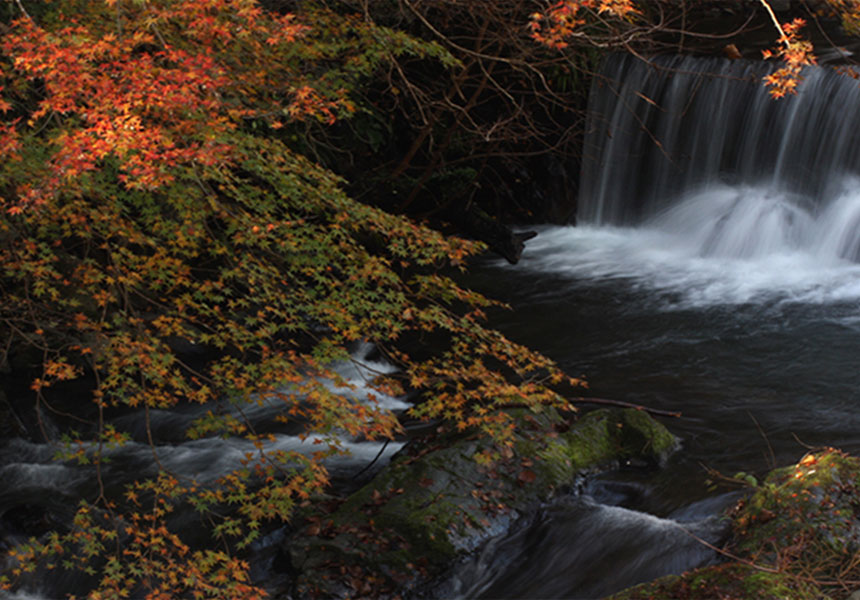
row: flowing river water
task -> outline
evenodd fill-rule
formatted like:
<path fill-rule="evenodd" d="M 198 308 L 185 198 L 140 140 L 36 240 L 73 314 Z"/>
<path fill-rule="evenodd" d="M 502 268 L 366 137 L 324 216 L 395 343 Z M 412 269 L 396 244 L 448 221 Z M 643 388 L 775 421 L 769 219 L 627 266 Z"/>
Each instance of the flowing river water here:
<path fill-rule="evenodd" d="M 617 399 L 683 414 L 663 422 L 682 439 L 682 448 L 661 472 L 623 471 L 589 482 L 582 495 L 548 508 L 459 568 L 450 588 L 463 597 L 596 598 L 661 574 L 676 573 L 716 559 L 691 533 L 714 543 L 721 535 L 717 514 L 736 497 L 708 486 L 709 468 L 730 475 L 742 470 L 761 476 L 771 467 L 797 461 L 812 446 L 836 446 L 850 452 L 860 452 L 860 93 L 856 79 L 822 68 L 808 69 L 799 96 L 775 102 L 763 88 L 761 63 L 661 56 L 651 66 L 631 55 L 610 56 L 592 90 L 581 185 L 578 227 L 541 227 L 515 267 L 490 259 L 475 267 L 468 284 L 514 307 L 491 315 L 494 323 L 514 339 L 542 350 L 573 374 L 584 374 L 591 385 L 582 396 Z"/>
<path fill-rule="evenodd" d="M 796 461 L 809 447 L 827 445 L 860 453 L 860 231 L 860 99 L 857 81 L 823 68 L 808 69 L 799 96 L 779 101 L 770 100 L 761 86 L 762 66 L 753 62 L 661 57 L 652 66 L 632 56 L 610 56 L 592 90 L 580 197 L 579 226 L 542 226 L 516 267 L 488 258 L 475 265 L 466 282 L 478 290 L 512 304 L 513 311 L 494 311 L 490 319 L 510 337 L 541 350 L 574 375 L 584 374 L 591 386 L 582 395 L 616 399 L 683 414 L 663 422 L 682 439 L 682 448 L 659 472 L 635 466 L 580 483 L 579 492 L 524 518 L 515 528 L 457 566 L 434 595 L 450 597 L 523 598 L 597 598 L 643 580 L 704 564 L 717 558 L 700 540 L 717 543 L 723 533 L 717 514 L 736 499 L 735 493 L 709 487 L 709 468 L 731 475 L 740 469 L 760 476 L 771 466 Z M 45 502 L 57 518 L 70 514 L 74 498 L 89 489 L 92 473 L 50 461 L 51 448 L 16 440 L 0 448 L 0 527 L 13 528 L 16 509 Z M 181 434 L 193 415 L 153 415 L 163 459 L 178 471 L 202 479 L 219 475 L 221 461 L 246 449 L 237 440 L 182 441 Z M 113 486 L 147 469 L 149 448 L 141 442 L 116 453 Z M 278 533 L 260 543 L 255 577 L 264 584 Z M 67 583 L 37 580 L 17 598 L 51 598 Z M 336 466 L 347 473 L 374 459 L 377 446 L 356 445 L 354 461 Z M 287 448 L 299 441 L 284 431 L 277 438 Z M 361 371 L 344 372 L 360 386 Z M 14 542 L 14 530 L 3 535 Z"/>

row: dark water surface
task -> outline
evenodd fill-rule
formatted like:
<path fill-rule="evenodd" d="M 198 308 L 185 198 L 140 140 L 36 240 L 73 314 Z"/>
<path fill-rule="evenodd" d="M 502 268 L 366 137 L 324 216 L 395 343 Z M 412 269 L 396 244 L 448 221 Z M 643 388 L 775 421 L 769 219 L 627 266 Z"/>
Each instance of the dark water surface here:
<path fill-rule="evenodd" d="M 653 271 L 637 278 L 621 273 L 543 273 L 539 265 L 553 249 L 552 243 L 620 243 L 629 247 L 637 232 L 610 232 L 562 228 L 545 230 L 546 246 L 529 251 L 521 265 L 513 268 L 494 262 L 476 268 L 471 284 L 489 295 L 509 302 L 515 310 L 493 314 L 493 321 L 516 340 L 542 350 L 573 374 L 585 374 L 590 386 L 582 395 L 619 399 L 684 413 L 681 419 L 664 421 L 685 439 L 686 456 L 732 467 L 757 464 L 769 452 L 756 421 L 780 460 L 791 459 L 804 449 L 793 437 L 812 445 L 843 445 L 847 451 L 860 449 L 860 279 L 860 269 L 851 263 L 832 267 L 832 273 L 809 273 L 808 284 L 797 290 L 786 287 L 739 292 L 741 286 L 754 286 L 757 269 L 771 277 L 765 261 L 733 261 L 713 266 L 715 274 L 694 282 L 695 273 L 676 273 L 677 287 L 659 281 L 673 265 L 653 265 Z M 594 264 L 581 266 L 581 271 L 595 270 Z M 793 267 L 773 265 L 774 272 Z M 575 252 L 569 257 L 572 264 L 579 259 Z M 815 284 L 814 278 L 830 280 Z"/>
<path fill-rule="evenodd" d="M 690 534 L 717 544 L 723 532 L 716 516 L 736 499 L 725 488 L 714 490 L 709 484 L 711 468 L 730 476 L 741 470 L 761 476 L 773 466 L 796 462 L 812 446 L 834 446 L 860 453 L 860 267 L 846 260 L 823 261 L 804 252 L 779 252 L 755 258 L 704 257 L 687 249 L 684 235 L 650 226 L 631 229 L 604 227 L 546 227 L 531 243 L 521 263 L 514 267 L 490 258 L 475 266 L 467 282 L 487 295 L 507 301 L 514 310 L 493 312 L 491 320 L 514 340 L 543 351 L 572 374 L 584 374 L 590 386 L 582 395 L 622 400 L 683 414 L 679 419 L 660 418 L 682 441 L 682 448 L 660 472 L 630 470 L 610 474 L 591 483 L 581 496 L 551 506 L 456 572 L 454 589 L 461 597 L 512 598 L 595 598 L 663 574 L 675 573 L 716 560 L 716 556 Z"/>

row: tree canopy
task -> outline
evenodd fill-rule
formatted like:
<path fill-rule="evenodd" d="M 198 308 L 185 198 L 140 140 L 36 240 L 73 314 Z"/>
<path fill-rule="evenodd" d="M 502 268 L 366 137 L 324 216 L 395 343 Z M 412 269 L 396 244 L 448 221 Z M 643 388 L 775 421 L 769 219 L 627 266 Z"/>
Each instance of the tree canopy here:
<path fill-rule="evenodd" d="M 238 551 L 253 541 L 265 520 L 288 519 L 296 503 L 325 487 L 328 475 L 320 460 L 339 449 L 339 435 L 391 438 L 400 426 L 390 413 L 325 384 L 348 385 L 330 368 L 335 361 L 349 359 L 349 345 L 361 339 L 375 344 L 400 371 L 372 382 L 378 393 L 419 395 L 414 416 L 446 419 L 460 428 L 481 428 L 504 444 L 513 425 L 500 405 L 568 404 L 546 385 L 567 380 L 550 361 L 481 325 L 489 301 L 458 286 L 437 269 L 461 267 L 482 245 L 448 236 L 349 198 L 341 179 L 295 150 L 297 124 L 309 120 L 330 124 L 362 110 L 352 98 L 355 87 L 387 61 L 406 54 L 453 67 L 455 60 L 438 45 L 309 3 L 297 14 L 266 10 L 250 0 L 249 1 L 57 2 L 10 21 L 2 43 L 2 143 L 0 234 L 0 329 L 7 349 L 28 345 L 39 351 L 41 365 L 31 384 L 39 403 L 50 405 L 50 387 L 81 376 L 93 380 L 91 408 L 82 404 L 79 416 L 92 424 L 66 436 L 65 458 L 99 462 L 107 449 L 128 439 L 108 424 L 105 416 L 126 406 L 147 412 L 191 402 L 214 407 L 187 432 L 193 437 L 227 434 L 248 438 L 258 450 L 209 487 L 162 469 L 155 479 L 136 482 L 120 497 L 83 498 L 73 528 L 17 549 L 21 571 L 34 568 L 36 560 L 99 574 L 93 597 L 121 597 L 144 585 L 151 597 L 255 597 Z M 283 452 L 219 404 L 241 405 L 263 401 L 281 402 L 280 420 L 298 423 L 325 441 L 313 455 Z M 168 518 L 178 503 L 190 503 L 212 519 L 213 547 L 192 547 L 167 527 Z M 441 350 L 427 359 L 413 359 L 396 344 L 406 334 L 437 336 Z M 191 364 L 177 348 L 178 339 L 210 351 L 203 364 Z"/>

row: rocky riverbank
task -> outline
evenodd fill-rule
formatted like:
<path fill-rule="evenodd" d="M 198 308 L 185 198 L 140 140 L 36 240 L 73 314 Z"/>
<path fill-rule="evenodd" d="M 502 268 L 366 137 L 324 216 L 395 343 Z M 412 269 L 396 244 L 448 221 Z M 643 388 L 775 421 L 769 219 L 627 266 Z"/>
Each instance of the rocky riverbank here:
<path fill-rule="evenodd" d="M 482 436 L 449 436 L 445 439 L 411 444 L 369 483 L 344 501 L 318 502 L 306 508 L 302 523 L 284 546 L 294 577 L 293 589 L 283 591 L 283 596 L 332 598 L 393 597 L 422 587 L 444 572 L 456 558 L 502 532 L 519 516 L 573 484 L 578 475 L 609 468 L 629 459 L 659 464 L 678 447 L 678 440 L 662 425 L 647 414 L 633 409 L 605 409 L 591 412 L 574 421 L 550 409 L 540 413 L 522 412 L 518 417 L 520 426 L 513 445 L 501 451 L 497 460 L 484 465 L 475 458 L 490 447 Z"/>
<path fill-rule="evenodd" d="M 666 428 L 642 411 L 610 409 L 594 411 L 574 421 L 554 411 L 519 414 L 520 428 L 514 444 L 489 465 L 474 459 L 489 446 L 481 437 L 450 434 L 410 444 L 369 483 L 346 499 L 326 499 L 307 505 L 293 535 L 284 543 L 283 558 L 292 574 L 292 585 L 274 595 L 297 598 L 395 598 L 407 594 L 419 596 L 460 557 L 507 531 L 513 522 L 553 497 L 570 490 L 578 478 L 631 460 L 659 464 L 680 445 Z M 761 483 L 746 475 L 751 490 L 724 515 L 731 530 L 730 540 L 720 551 L 726 562 L 645 583 L 612 596 L 612 600 L 743 598 L 784 599 L 849 599 L 860 585 L 860 460 L 832 448 L 805 455 L 797 464 L 773 470 Z"/>

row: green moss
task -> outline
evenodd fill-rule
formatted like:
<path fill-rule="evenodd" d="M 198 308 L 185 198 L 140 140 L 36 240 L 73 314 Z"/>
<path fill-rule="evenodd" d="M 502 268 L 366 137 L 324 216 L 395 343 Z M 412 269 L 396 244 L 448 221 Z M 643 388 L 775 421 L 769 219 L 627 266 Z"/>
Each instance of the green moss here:
<path fill-rule="evenodd" d="M 394 534 L 412 548 L 414 553 L 432 563 L 445 563 L 456 555 L 457 551 L 449 539 L 449 531 L 459 525 L 458 516 L 462 511 L 454 501 L 457 496 L 456 489 L 451 489 L 449 477 L 429 460 L 408 462 L 408 457 L 401 457 L 372 482 L 351 496 L 331 517 L 336 526 L 347 527 L 358 525 L 371 527 L 383 535 Z M 387 560 L 387 554 L 383 553 L 374 558 L 372 562 Z"/>
<path fill-rule="evenodd" d="M 752 600 L 829 600 L 817 587 L 784 573 L 774 573 L 764 572 L 742 564 L 725 564 L 705 567 L 680 575 L 671 575 L 631 588 L 612 596 L 606 600 L 712 600 L 718 598 Z"/>
<path fill-rule="evenodd" d="M 563 435 L 560 441 L 547 443 L 537 454 L 547 463 L 546 469 L 556 477 L 569 479 L 574 473 L 628 458 L 639 457 L 661 462 L 678 446 L 678 441 L 663 425 L 644 412 L 633 409 L 604 409 L 588 413 L 577 422 L 571 430 Z"/>
<path fill-rule="evenodd" d="M 389 510 L 382 513 L 377 521 L 378 528 L 384 533 L 386 531 L 393 532 L 404 539 L 414 556 L 422 558 L 431 564 L 445 564 L 457 555 L 457 550 L 449 538 L 449 530 L 454 526 L 453 519 L 456 512 L 456 505 L 441 502 L 427 507 L 423 510 L 405 511 Z M 376 557 L 373 562 L 388 563 L 388 553 Z"/>
<path fill-rule="evenodd" d="M 809 599 L 826 600 L 826 592 L 837 598 L 844 598 L 850 586 L 839 585 L 840 581 L 860 580 L 860 473 L 860 460 L 832 448 L 821 452 L 806 455 L 795 465 L 773 470 L 748 498 L 741 500 L 730 513 L 733 530 L 731 552 L 746 561 L 765 566 L 781 565 L 782 573 L 770 573 L 738 562 L 698 570 L 679 576 L 666 577 L 635 587 L 613 596 L 613 600 L 671 599 L 690 600 L 717 598 Z M 820 582 L 818 587 L 811 585 L 809 581 Z"/>
<path fill-rule="evenodd" d="M 860 460 L 835 450 L 828 450 L 820 453 L 807 455 L 798 464 L 772 471 L 747 501 L 740 504 L 734 514 L 735 550 L 757 560 L 775 561 L 787 548 L 799 548 L 805 550 L 813 562 L 834 562 L 838 564 L 849 560 L 860 551 L 860 525 L 855 516 L 860 510 Z"/>
<path fill-rule="evenodd" d="M 544 448 L 534 444 L 530 452 L 524 452 L 525 448 L 517 450 L 520 456 L 534 456 L 538 458 L 536 469 L 545 485 L 557 486 L 572 481 L 581 463 L 575 462 L 571 455 L 569 443 L 566 439 L 555 439 L 547 441 Z"/>
<path fill-rule="evenodd" d="M 819 600 L 826 600 L 826 596 L 817 588 L 809 583 L 784 574 L 778 574 L 763 572 L 753 572 L 743 580 L 743 586 L 748 598 L 776 598 L 780 599 L 789 598 L 800 600 L 804 598 Z"/>
<path fill-rule="evenodd" d="M 622 411 L 623 417 L 623 426 L 620 433 L 623 447 L 626 453 L 633 455 L 649 455 L 657 458 L 662 461 L 678 447 L 678 439 L 669 432 L 667 428 L 643 411 L 632 409 L 626 409 Z"/>
<path fill-rule="evenodd" d="M 564 451 L 567 457 L 572 463 L 574 470 L 582 470 L 621 458 L 617 452 L 621 449 L 618 445 L 614 430 L 620 426 L 621 422 L 615 419 L 612 411 L 602 410 L 589 413 L 582 417 L 570 431 L 564 435 L 565 446 Z"/>

